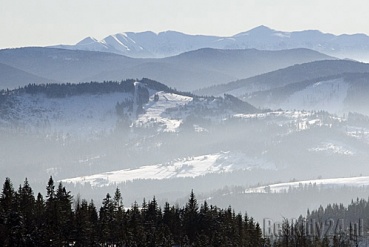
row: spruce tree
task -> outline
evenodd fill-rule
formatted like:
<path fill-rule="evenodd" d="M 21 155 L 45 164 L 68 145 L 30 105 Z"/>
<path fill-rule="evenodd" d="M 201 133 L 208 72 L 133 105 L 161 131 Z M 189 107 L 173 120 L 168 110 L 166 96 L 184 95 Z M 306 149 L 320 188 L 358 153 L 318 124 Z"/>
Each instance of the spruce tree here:
<path fill-rule="evenodd" d="M 184 227 L 185 233 L 188 239 L 190 245 L 191 244 L 195 242 L 195 241 L 198 228 L 198 212 L 199 206 L 198 208 L 197 200 L 195 197 L 193 190 L 192 190 L 187 204 L 184 210 Z"/>

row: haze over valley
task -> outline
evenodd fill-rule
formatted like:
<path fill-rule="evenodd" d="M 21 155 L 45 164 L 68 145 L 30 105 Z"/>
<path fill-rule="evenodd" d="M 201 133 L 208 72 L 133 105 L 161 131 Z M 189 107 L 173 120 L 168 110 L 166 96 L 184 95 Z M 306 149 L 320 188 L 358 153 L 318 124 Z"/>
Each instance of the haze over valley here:
<path fill-rule="evenodd" d="M 231 206 L 237 212 L 245 212 L 259 222 L 266 218 L 277 219 L 316 216 L 307 212 L 335 203 L 349 204 L 353 198 L 366 198 L 369 184 L 369 63 L 369 37 L 363 34 L 335 35 L 312 30 L 289 32 L 277 31 L 263 25 L 232 36 L 192 35 L 171 31 L 156 33 L 150 31 L 112 34 L 101 40 L 88 37 L 74 45 L 62 45 L 0 49 L 0 178 L 10 177 L 14 185 L 22 184 L 26 177 L 36 193 L 45 190 L 45 181 L 51 177 L 79 197 L 93 199 L 98 206 L 106 194 L 118 188 L 123 196 L 124 207 L 128 210 L 134 203 L 153 196 L 161 207 L 167 202 L 185 207 L 190 191 L 194 191 L 200 203 L 208 202 L 222 209 Z"/>

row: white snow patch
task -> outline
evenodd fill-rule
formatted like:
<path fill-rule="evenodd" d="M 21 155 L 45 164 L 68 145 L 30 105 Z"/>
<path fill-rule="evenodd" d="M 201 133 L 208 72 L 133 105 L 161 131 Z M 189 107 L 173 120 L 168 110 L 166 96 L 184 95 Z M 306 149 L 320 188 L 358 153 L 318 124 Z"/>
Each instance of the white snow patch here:
<path fill-rule="evenodd" d="M 241 153 L 222 152 L 218 153 L 186 158 L 175 160 L 164 164 L 160 164 L 144 166 L 134 169 L 127 169 L 103 173 L 90 176 L 85 176 L 61 180 L 64 182 L 69 183 L 80 183 L 82 184 L 89 183 L 93 186 L 101 186 L 114 184 L 141 179 L 152 179 L 156 180 L 178 178 L 205 176 L 206 174 L 215 173 L 231 172 L 238 170 L 249 170 L 257 168 L 264 169 L 277 169 L 274 165 L 264 160 L 251 158 Z"/>
<path fill-rule="evenodd" d="M 369 143 L 369 129 L 361 127 L 352 126 L 348 126 L 346 130 L 347 135 L 355 138 L 359 140 L 363 140 L 367 143 Z"/>
<path fill-rule="evenodd" d="M 185 105 L 194 99 L 191 97 L 170 93 L 160 92 L 156 93 L 159 97 L 159 101 L 154 101 L 155 94 L 150 97 L 149 103 L 143 106 L 145 113 L 138 116 L 138 118 L 135 123 L 139 125 L 149 123 L 153 121 L 156 123 L 158 123 L 164 127 L 164 132 L 176 132 L 178 127 L 182 124 L 182 119 L 178 118 L 178 119 L 174 118 L 165 112 L 167 109 Z"/>
<path fill-rule="evenodd" d="M 282 32 L 277 32 L 272 35 L 282 38 L 290 38 L 291 34 L 292 33 Z"/>
<path fill-rule="evenodd" d="M 352 149 L 343 144 L 334 143 L 330 142 L 322 142 L 319 146 L 312 148 L 309 149 L 309 151 L 316 152 L 325 152 L 329 154 L 336 154 L 348 156 L 352 156 L 356 153 L 355 150 Z"/>
<path fill-rule="evenodd" d="M 130 50 L 128 46 L 127 46 L 118 39 L 117 35 L 113 35 L 111 36 L 120 46 L 124 47 L 128 52 Z M 115 48 L 117 48 L 116 46 Z M 118 47 L 119 49 L 119 46 Z"/>
<path fill-rule="evenodd" d="M 363 176 L 361 177 L 337 178 L 323 179 L 309 180 L 293 182 L 282 183 L 274 184 L 247 189 L 244 193 L 264 193 L 268 192 L 277 193 L 288 191 L 289 188 L 297 188 L 310 185 L 316 185 L 320 187 L 327 188 L 333 188 L 346 186 L 349 187 L 360 187 L 369 186 L 369 176 Z"/>

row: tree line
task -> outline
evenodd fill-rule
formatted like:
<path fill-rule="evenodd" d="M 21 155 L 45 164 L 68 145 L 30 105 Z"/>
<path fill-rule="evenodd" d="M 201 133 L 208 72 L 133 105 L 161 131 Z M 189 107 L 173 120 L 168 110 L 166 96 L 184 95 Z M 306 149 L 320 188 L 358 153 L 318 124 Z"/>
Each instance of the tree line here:
<path fill-rule="evenodd" d="M 352 201 L 346 208 L 342 203 L 338 204 L 328 204 L 325 208 L 321 205 L 317 210 L 307 211 L 307 217 L 301 216 L 293 222 L 287 220 L 284 220 L 281 227 L 277 233 L 277 237 L 276 241 L 273 241 L 274 246 L 294 246 L 311 247 L 315 246 L 324 247 L 341 247 L 368 246 L 369 240 L 368 236 L 369 222 L 369 200 L 356 198 L 358 199 Z"/>
<path fill-rule="evenodd" d="M 232 208 L 222 209 L 204 202 L 199 204 L 192 190 L 186 205 L 181 207 L 167 203 L 161 208 L 154 197 L 150 202 L 144 199 L 141 205 L 136 202 L 129 208 L 124 208 L 121 192 L 117 187 L 113 195 L 107 194 L 99 208 L 91 201 L 89 202 L 78 195 L 74 198 L 68 190 L 60 183 L 56 186 L 51 176 L 47 184 L 45 199 L 41 193 L 35 195 L 27 179 L 15 190 L 10 179 L 6 177 L 0 199 L 0 246 L 269 246 L 269 242 L 262 237 L 261 227 L 249 215 L 236 214 Z"/>
<path fill-rule="evenodd" d="M 40 84 L 32 83 L 22 87 L 13 90 L 5 89 L 0 90 L 0 100 L 5 98 L 6 96 L 15 94 L 24 93 L 33 95 L 34 94 L 44 94 L 50 98 L 62 98 L 84 94 L 104 94 L 118 92 L 133 92 L 134 88 L 134 82 L 138 81 L 146 87 L 155 90 L 160 91 L 164 91 L 170 93 L 176 93 L 181 95 L 193 97 L 198 97 L 189 92 L 181 92 L 167 86 L 159 82 L 145 78 L 139 79 L 141 80 L 128 79 L 120 81 L 109 81 L 97 82 L 93 81 L 89 82 L 71 83 L 52 83 Z"/>

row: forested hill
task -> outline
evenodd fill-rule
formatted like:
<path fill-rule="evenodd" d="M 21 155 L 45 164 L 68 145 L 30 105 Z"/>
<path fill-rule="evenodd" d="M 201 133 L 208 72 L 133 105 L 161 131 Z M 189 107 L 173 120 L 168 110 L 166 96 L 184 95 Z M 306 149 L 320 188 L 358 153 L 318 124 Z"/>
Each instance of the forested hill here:
<path fill-rule="evenodd" d="M 88 202 L 78 196 L 74 197 L 61 183 L 56 187 L 51 176 L 47 184 L 45 197 L 39 192 L 36 197 L 27 179 L 16 191 L 9 178 L 5 180 L 0 200 L 0 246 L 265 246 L 266 242 L 262 237 L 261 226 L 246 215 L 236 214 L 231 207 L 227 209 L 220 209 L 205 202 L 199 205 L 192 191 L 185 207 L 173 206 L 166 202 L 164 208 L 159 207 L 155 197 L 149 202 L 144 201 L 140 206 L 135 202 L 126 210 L 118 187 L 113 195 L 107 194 L 103 201 L 102 205 L 98 210 L 93 201 Z"/>
<path fill-rule="evenodd" d="M 37 94 L 41 93 L 51 98 L 61 98 L 69 96 L 76 96 L 84 94 L 102 94 L 120 92 L 134 92 L 134 84 L 137 80 L 144 86 L 149 89 L 160 91 L 164 91 L 170 93 L 174 93 L 188 96 L 193 94 L 178 91 L 167 86 L 159 82 L 144 78 L 140 80 L 128 79 L 129 80 L 116 81 L 93 82 L 77 83 L 58 83 L 36 84 L 32 83 L 14 90 L 0 90 L 0 96 L 6 96 L 6 95 L 23 93 L 30 94 Z"/>

